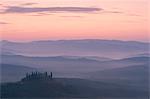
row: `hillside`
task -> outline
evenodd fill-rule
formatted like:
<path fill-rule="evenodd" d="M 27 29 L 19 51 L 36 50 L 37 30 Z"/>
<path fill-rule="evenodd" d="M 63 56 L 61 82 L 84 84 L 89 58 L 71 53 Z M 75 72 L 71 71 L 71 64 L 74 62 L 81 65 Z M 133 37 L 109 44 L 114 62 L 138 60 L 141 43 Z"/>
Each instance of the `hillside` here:
<path fill-rule="evenodd" d="M 62 56 L 58 56 L 40 57 L 30 57 L 18 55 L 2 55 L 1 59 L 2 59 L 1 63 L 4 64 L 8 64 L 23 65 L 31 67 L 42 68 L 47 68 L 52 69 L 52 70 L 56 68 L 62 70 L 64 69 L 62 68 L 67 68 L 71 70 L 73 70 L 77 69 L 77 71 L 81 71 L 82 69 L 89 68 L 90 71 L 92 71 L 96 69 L 107 69 L 112 68 L 123 67 L 127 66 L 132 65 L 144 64 L 149 62 L 149 57 L 133 57 L 127 58 L 116 60 L 100 61 L 96 59 L 92 58 L 93 59 L 86 57 L 79 57 L 75 58 Z"/>
<path fill-rule="evenodd" d="M 25 66 L 7 64 L 2 64 L 0 65 L 1 71 L 1 82 L 10 82 L 19 81 L 19 79 L 20 79 L 28 72 L 35 71 L 38 69 L 34 68 L 33 68 Z"/>
<path fill-rule="evenodd" d="M 96 56 L 112 58 L 121 58 L 137 54 L 146 53 L 148 53 L 148 49 L 149 43 L 145 43 L 133 41 L 127 41 L 111 40 L 85 39 L 81 40 L 62 40 L 50 41 L 52 40 L 42 41 L 24 42 L 23 43 L 19 42 L 2 41 L 0 43 L 2 48 L 2 53 L 10 53 L 28 56 L 59 56 L 63 55 L 72 56 L 85 56 L 87 55 L 92 56 Z"/>
<path fill-rule="evenodd" d="M 85 98 L 90 97 L 94 98 L 99 97 L 130 97 L 134 98 L 139 97 L 148 97 L 148 92 L 147 90 L 145 91 L 137 89 L 133 87 L 126 86 L 109 83 L 105 83 L 92 81 L 83 79 L 64 78 L 54 78 L 51 80 L 46 80 L 42 81 L 37 80 L 22 82 L 22 81 L 14 83 L 6 83 L 1 85 L 1 96 L 6 98 L 6 97 L 10 98 L 21 97 L 27 98 L 26 97 L 30 98 L 37 97 L 76 97 L 80 98 L 87 97 Z"/>
<path fill-rule="evenodd" d="M 93 57 L 91 60 L 89 57 L 78 57 L 60 56 L 42 57 L 30 57 L 18 55 L 2 55 L 1 58 L 1 64 L 10 64 L 10 65 L 12 68 L 12 72 L 17 75 L 19 75 L 19 73 L 19 72 L 16 72 L 15 68 L 15 67 L 12 66 L 17 66 L 16 68 L 21 68 L 24 66 L 27 67 L 31 68 L 35 68 L 41 71 L 52 71 L 59 77 L 79 78 L 83 77 L 84 73 L 100 71 L 108 69 L 114 69 L 126 67 L 130 66 L 139 65 L 149 64 L 149 57 L 133 57 L 116 60 L 100 61 L 96 59 L 94 61 Z M 9 68 L 3 69 L 2 67 L 2 72 L 4 72 L 5 73 L 4 76 L 4 78 L 6 73 L 6 75 L 9 75 L 10 70 Z M 21 72 L 22 73 L 25 70 L 16 70 Z M 7 77 L 15 76 L 16 75 L 11 75 Z M 19 77 L 17 76 L 16 76 L 17 78 Z M 16 82 L 16 79 L 15 80 Z"/>
<path fill-rule="evenodd" d="M 120 68 L 111 69 L 100 71 L 93 72 L 89 73 L 86 74 L 87 78 L 90 79 L 100 81 L 115 83 L 120 84 L 126 85 L 137 86 L 135 87 L 140 88 L 144 90 L 148 88 L 149 82 L 148 84 L 149 80 L 148 82 L 149 74 L 149 64 L 145 64 L 143 65 L 139 65 L 131 66 Z"/>

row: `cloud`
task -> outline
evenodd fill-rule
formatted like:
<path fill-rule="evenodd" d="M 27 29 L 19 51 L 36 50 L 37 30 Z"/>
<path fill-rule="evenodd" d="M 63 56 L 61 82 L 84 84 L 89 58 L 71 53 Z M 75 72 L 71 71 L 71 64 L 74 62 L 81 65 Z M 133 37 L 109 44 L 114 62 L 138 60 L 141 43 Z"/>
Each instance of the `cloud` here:
<path fill-rule="evenodd" d="M 82 18 L 84 16 L 59 16 L 61 17 L 72 18 Z"/>
<path fill-rule="evenodd" d="M 24 3 L 20 5 L 26 6 L 38 4 L 39 3 Z"/>
<path fill-rule="evenodd" d="M 124 12 L 119 11 L 104 11 L 104 13 L 111 13 L 120 14 Z"/>
<path fill-rule="evenodd" d="M 130 14 L 130 13 L 126 15 L 131 16 L 139 16 L 140 17 L 142 15 L 138 14 Z"/>
<path fill-rule="evenodd" d="M 122 13 L 124 12 L 116 11 L 109 11 L 109 13 Z"/>
<path fill-rule="evenodd" d="M 55 14 L 47 13 L 41 13 L 43 12 L 39 13 L 28 15 L 31 16 L 40 16 L 49 15 L 53 15 Z"/>
<path fill-rule="evenodd" d="M 104 10 L 102 8 L 90 7 L 27 7 L 13 6 L 7 6 L 6 9 L 1 13 L 31 13 L 46 12 L 52 13 L 57 12 L 71 12 L 76 13 L 74 12 L 86 13 L 90 13 L 99 11 Z"/>
<path fill-rule="evenodd" d="M 55 15 L 51 13 L 39 12 L 40 13 L 32 14 L 33 15 L 37 16 L 50 15 Z"/>
<path fill-rule="evenodd" d="M 0 22 L 0 24 L 8 24 L 10 23 L 4 22 Z"/>

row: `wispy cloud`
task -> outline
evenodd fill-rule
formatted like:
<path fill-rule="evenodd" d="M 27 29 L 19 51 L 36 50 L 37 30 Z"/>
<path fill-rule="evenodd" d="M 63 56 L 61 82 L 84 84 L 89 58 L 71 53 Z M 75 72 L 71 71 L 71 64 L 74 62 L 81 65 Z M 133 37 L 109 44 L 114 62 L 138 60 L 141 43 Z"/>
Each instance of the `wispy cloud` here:
<path fill-rule="evenodd" d="M 29 15 L 30 16 L 38 16 L 51 15 L 55 15 L 51 13 L 46 13 L 40 12 L 38 13 L 37 13 Z"/>
<path fill-rule="evenodd" d="M 24 3 L 20 5 L 26 6 L 38 4 L 39 3 L 35 3 L 30 2 L 28 3 Z"/>
<path fill-rule="evenodd" d="M 111 13 L 120 14 L 124 12 L 119 11 L 102 11 L 105 13 Z"/>
<path fill-rule="evenodd" d="M 102 8 L 90 7 L 27 7 L 13 6 L 7 6 L 6 9 L 1 13 L 30 13 L 45 12 L 53 13 L 56 12 L 71 12 L 76 13 L 74 12 L 86 13 L 95 12 L 103 10 Z"/>
<path fill-rule="evenodd" d="M 129 14 L 131 13 L 127 14 L 129 16 L 142 16 L 139 14 Z"/>
<path fill-rule="evenodd" d="M 8 24 L 10 23 L 4 22 L 0 22 L 0 24 Z"/>
<path fill-rule="evenodd" d="M 61 17 L 72 18 L 82 18 L 84 16 L 59 16 Z"/>

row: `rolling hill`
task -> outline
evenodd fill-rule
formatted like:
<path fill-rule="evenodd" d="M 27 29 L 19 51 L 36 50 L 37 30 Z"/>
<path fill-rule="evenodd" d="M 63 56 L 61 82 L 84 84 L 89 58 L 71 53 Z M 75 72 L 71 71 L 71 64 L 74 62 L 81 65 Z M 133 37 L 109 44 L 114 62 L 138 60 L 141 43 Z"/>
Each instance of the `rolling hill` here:
<path fill-rule="evenodd" d="M 24 78 L 24 75 L 28 72 L 36 71 L 38 69 L 34 68 L 31 68 L 31 67 L 16 65 L 6 64 L 2 64 L 0 65 L 1 71 L 1 82 L 12 82 L 19 81 L 23 76 Z"/>
<path fill-rule="evenodd" d="M 50 72 L 51 71 L 55 73 L 55 76 L 59 77 L 80 78 L 84 77 L 84 73 L 85 74 L 89 72 L 93 72 L 105 70 L 112 69 L 123 68 L 127 68 L 131 66 L 139 66 L 148 65 L 149 63 L 149 57 L 134 57 L 121 59 L 117 60 L 101 61 L 96 60 L 87 58 L 88 57 L 78 57 L 80 58 L 74 57 L 57 56 L 47 57 L 30 57 L 18 55 L 2 55 L 1 60 L 1 64 L 9 64 L 9 67 L 9 68 L 7 68 L 3 69 L 4 67 L 3 65 L 2 71 L 3 72 L 7 74 L 7 73 L 12 72 L 17 73 L 17 71 L 22 71 L 24 72 L 26 70 L 21 70 L 25 66 L 31 69 L 32 68 L 42 71 L 46 71 Z M 119 75 L 123 72 L 118 72 L 118 76 Z M 128 70 L 125 71 L 128 73 Z M 16 70 L 19 69 L 20 67 L 20 70 Z M 12 68 L 10 69 L 9 69 L 10 67 Z M 12 71 L 9 70 L 13 69 L 12 70 Z M 110 73 L 108 72 L 107 72 L 108 74 Z M 145 72 L 144 70 L 143 72 Z M 22 75 L 21 73 L 20 75 Z M 113 75 L 112 73 L 111 75 Z M 13 76 L 12 74 L 11 76 Z"/>
<path fill-rule="evenodd" d="M 84 57 L 80 58 L 72 58 L 59 56 L 43 57 L 30 57 L 18 55 L 2 55 L 1 59 L 1 63 L 3 64 L 7 64 L 22 65 L 35 68 L 43 68 L 52 70 L 61 71 L 76 71 L 80 72 L 86 71 L 84 72 L 90 71 L 101 70 L 113 68 L 124 67 L 132 65 L 137 65 L 149 63 L 149 57 L 133 57 L 121 59 L 115 60 L 104 61 L 100 61 Z"/>
<path fill-rule="evenodd" d="M 5 53 L 7 52 L 19 55 L 32 56 L 61 56 L 65 55 L 70 56 L 95 56 L 113 58 L 122 58 L 127 57 L 133 55 L 144 53 L 148 53 L 148 49 L 149 43 L 145 43 L 134 41 L 128 41 L 110 40 L 104 40 L 84 39 L 82 40 L 62 40 L 50 41 L 52 40 L 42 41 L 24 42 L 13 42 L 7 41 L 5 40 L 0 42 L 1 47 L 2 51 L 3 54 L 3 52 Z"/>
<path fill-rule="evenodd" d="M 86 74 L 88 80 L 89 79 L 99 81 L 109 82 L 114 83 L 126 85 L 136 86 L 136 88 L 140 88 L 144 90 L 146 89 L 146 90 L 148 89 L 149 81 L 149 64 L 142 64 L 144 65 L 139 65 L 131 66 L 120 68 L 110 69 L 101 71 L 91 72 Z"/>
<path fill-rule="evenodd" d="M 24 82 L 22 81 L 14 83 L 6 83 L 1 85 L 1 91 L 2 89 L 1 97 L 4 98 L 20 98 L 18 97 L 25 98 L 38 98 L 42 97 L 47 98 L 53 97 L 57 98 L 61 97 L 72 98 L 103 98 L 107 97 L 120 98 L 125 97 L 129 98 L 129 97 L 133 99 L 134 97 L 135 99 L 140 97 L 140 98 L 144 99 L 148 97 L 148 90 L 143 91 L 134 87 L 128 86 L 119 85 L 110 83 L 97 82 L 83 79 L 67 78 L 54 78 L 51 80 L 33 80 Z"/>

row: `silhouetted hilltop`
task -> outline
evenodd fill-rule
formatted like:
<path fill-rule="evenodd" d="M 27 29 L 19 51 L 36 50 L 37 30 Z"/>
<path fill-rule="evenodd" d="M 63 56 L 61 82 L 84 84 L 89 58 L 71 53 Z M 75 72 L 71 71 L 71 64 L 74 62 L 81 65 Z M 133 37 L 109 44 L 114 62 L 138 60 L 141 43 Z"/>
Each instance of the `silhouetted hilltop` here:
<path fill-rule="evenodd" d="M 132 86 L 128 86 L 120 85 L 109 83 L 98 82 L 89 80 L 73 78 L 49 78 L 49 76 L 46 72 L 44 73 L 38 73 L 34 72 L 36 73 L 27 74 L 25 78 L 24 77 L 21 81 L 14 83 L 5 83 L 1 84 L 1 97 L 4 98 L 24 98 L 30 98 L 56 97 L 76 97 L 80 98 L 85 97 L 99 97 L 97 98 L 106 97 L 133 97 L 131 98 L 141 97 L 141 99 L 144 99 L 144 97 L 148 97 L 148 92 L 147 90 L 145 91 L 138 89 Z M 30 75 L 30 79 L 28 78 Z M 32 74 L 32 78 L 31 76 Z"/>
<path fill-rule="evenodd" d="M 52 71 L 49 76 L 48 72 L 43 73 L 37 72 L 33 72 L 30 74 L 27 73 L 26 76 L 27 77 L 25 77 L 21 80 L 22 82 L 27 81 L 31 81 L 36 80 L 34 81 L 45 80 L 52 80 L 52 74 L 53 76 Z"/>

